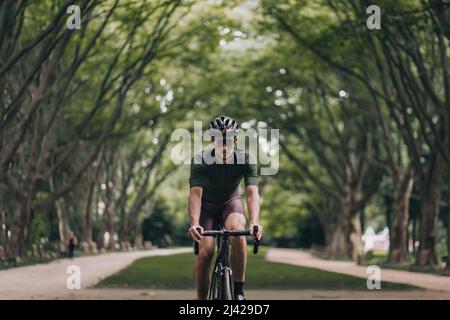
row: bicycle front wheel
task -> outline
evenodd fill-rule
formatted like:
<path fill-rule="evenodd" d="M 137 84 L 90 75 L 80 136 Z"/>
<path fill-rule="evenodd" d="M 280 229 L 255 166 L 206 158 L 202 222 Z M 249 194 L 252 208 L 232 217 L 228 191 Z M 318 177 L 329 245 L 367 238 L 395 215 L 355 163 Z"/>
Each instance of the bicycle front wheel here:
<path fill-rule="evenodd" d="M 221 300 L 222 292 L 222 278 L 219 272 L 214 272 L 212 276 L 210 289 L 209 296 L 209 300 Z"/>
<path fill-rule="evenodd" d="M 223 273 L 222 282 L 222 299 L 220 300 L 233 300 L 232 288 L 231 281 L 231 274 L 230 269 L 226 268 Z"/>

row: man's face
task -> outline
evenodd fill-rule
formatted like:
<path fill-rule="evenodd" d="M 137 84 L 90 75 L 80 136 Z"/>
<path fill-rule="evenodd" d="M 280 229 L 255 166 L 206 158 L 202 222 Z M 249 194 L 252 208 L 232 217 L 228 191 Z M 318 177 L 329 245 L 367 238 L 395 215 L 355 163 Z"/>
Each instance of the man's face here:
<path fill-rule="evenodd" d="M 233 152 L 235 145 L 235 137 L 228 137 L 223 139 L 219 138 L 215 138 L 213 143 L 214 143 L 215 150 L 217 155 L 221 155 L 223 160 L 229 157 Z"/>

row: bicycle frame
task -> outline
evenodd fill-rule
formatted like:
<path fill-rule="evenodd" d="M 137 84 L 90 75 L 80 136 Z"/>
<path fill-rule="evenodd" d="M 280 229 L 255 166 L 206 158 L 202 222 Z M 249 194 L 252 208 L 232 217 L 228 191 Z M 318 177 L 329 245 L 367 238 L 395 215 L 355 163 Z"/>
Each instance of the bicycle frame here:
<path fill-rule="evenodd" d="M 209 230 L 203 232 L 201 236 L 210 236 L 217 237 L 218 253 L 215 261 L 208 297 L 209 300 L 230 300 L 234 299 L 234 291 L 232 277 L 232 271 L 229 264 L 229 245 L 228 240 L 230 236 L 250 236 L 250 230 L 238 230 L 234 231 L 224 230 Z M 259 246 L 259 240 L 255 239 L 253 253 L 256 254 Z M 194 242 L 194 251 L 197 256 L 199 249 L 198 242 Z M 258 234 L 258 227 L 254 226 L 253 234 Z"/>
<path fill-rule="evenodd" d="M 233 294 L 234 290 L 231 279 L 232 271 L 229 265 L 229 249 L 228 236 L 220 235 L 217 236 L 218 252 L 217 257 L 215 262 L 210 286 L 208 298 L 210 300 L 216 300 L 214 299 L 224 300 L 233 299 Z M 229 283 L 225 283 L 226 280 Z M 221 282 L 220 284 L 217 282 Z"/>

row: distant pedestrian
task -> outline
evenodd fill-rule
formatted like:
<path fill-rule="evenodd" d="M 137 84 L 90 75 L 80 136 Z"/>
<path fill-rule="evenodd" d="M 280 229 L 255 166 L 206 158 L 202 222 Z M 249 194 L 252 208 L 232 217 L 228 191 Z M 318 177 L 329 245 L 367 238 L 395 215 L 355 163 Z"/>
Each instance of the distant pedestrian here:
<path fill-rule="evenodd" d="M 78 244 L 77 239 L 72 230 L 69 234 L 68 241 L 68 254 L 69 258 L 73 258 L 74 254 L 75 246 Z"/>

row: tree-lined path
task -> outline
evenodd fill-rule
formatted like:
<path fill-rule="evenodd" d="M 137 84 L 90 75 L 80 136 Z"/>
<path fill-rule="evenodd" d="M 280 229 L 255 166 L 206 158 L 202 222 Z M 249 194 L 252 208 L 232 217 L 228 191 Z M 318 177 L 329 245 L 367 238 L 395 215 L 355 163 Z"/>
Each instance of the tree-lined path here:
<path fill-rule="evenodd" d="M 383 280 L 414 284 L 428 289 L 399 292 L 355 292 L 365 288 L 366 269 L 353 263 L 316 260 L 301 251 L 272 250 L 268 255 L 270 260 L 287 263 L 272 279 L 268 290 L 283 281 L 299 291 L 249 290 L 249 298 L 361 298 L 448 297 L 449 280 L 432 274 L 450 274 L 450 4 L 448 0 L 378 0 L 375 5 L 363 0 L 152 0 L 144 1 L 122 0 L 3 0 L 0 5 L 0 271 L 0 298 L 107 298 L 190 298 L 193 291 L 169 291 L 84 289 L 102 277 L 106 277 L 141 257 L 178 251 L 138 251 L 149 247 L 191 246 L 187 209 L 191 156 L 212 142 L 209 136 L 201 140 L 211 120 L 224 114 L 236 120 L 241 128 L 236 145 L 250 153 L 257 161 L 264 247 L 315 249 L 325 258 L 381 265 Z M 66 290 L 66 266 L 80 263 L 83 290 Z M 174 279 L 168 267 L 138 280 Z M 430 271 L 430 275 L 384 270 L 384 266 L 402 270 Z M 309 283 L 298 269 L 314 275 Z M 259 280 L 271 275 L 260 267 Z M 186 284 L 193 278 L 185 264 Z M 64 260 L 74 254 L 87 257 Z M 242 182 L 238 189 L 244 196 L 245 186 Z M 323 269 L 341 273 L 331 276 Z M 55 260 L 46 265 L 28 265 Z M 68 27 L 78 20 L 79 28 Z M 111 252 L 105 255 L 91 256 L 99 252 Z M 393 282 L 394 287 L 410 287 Z"/>

